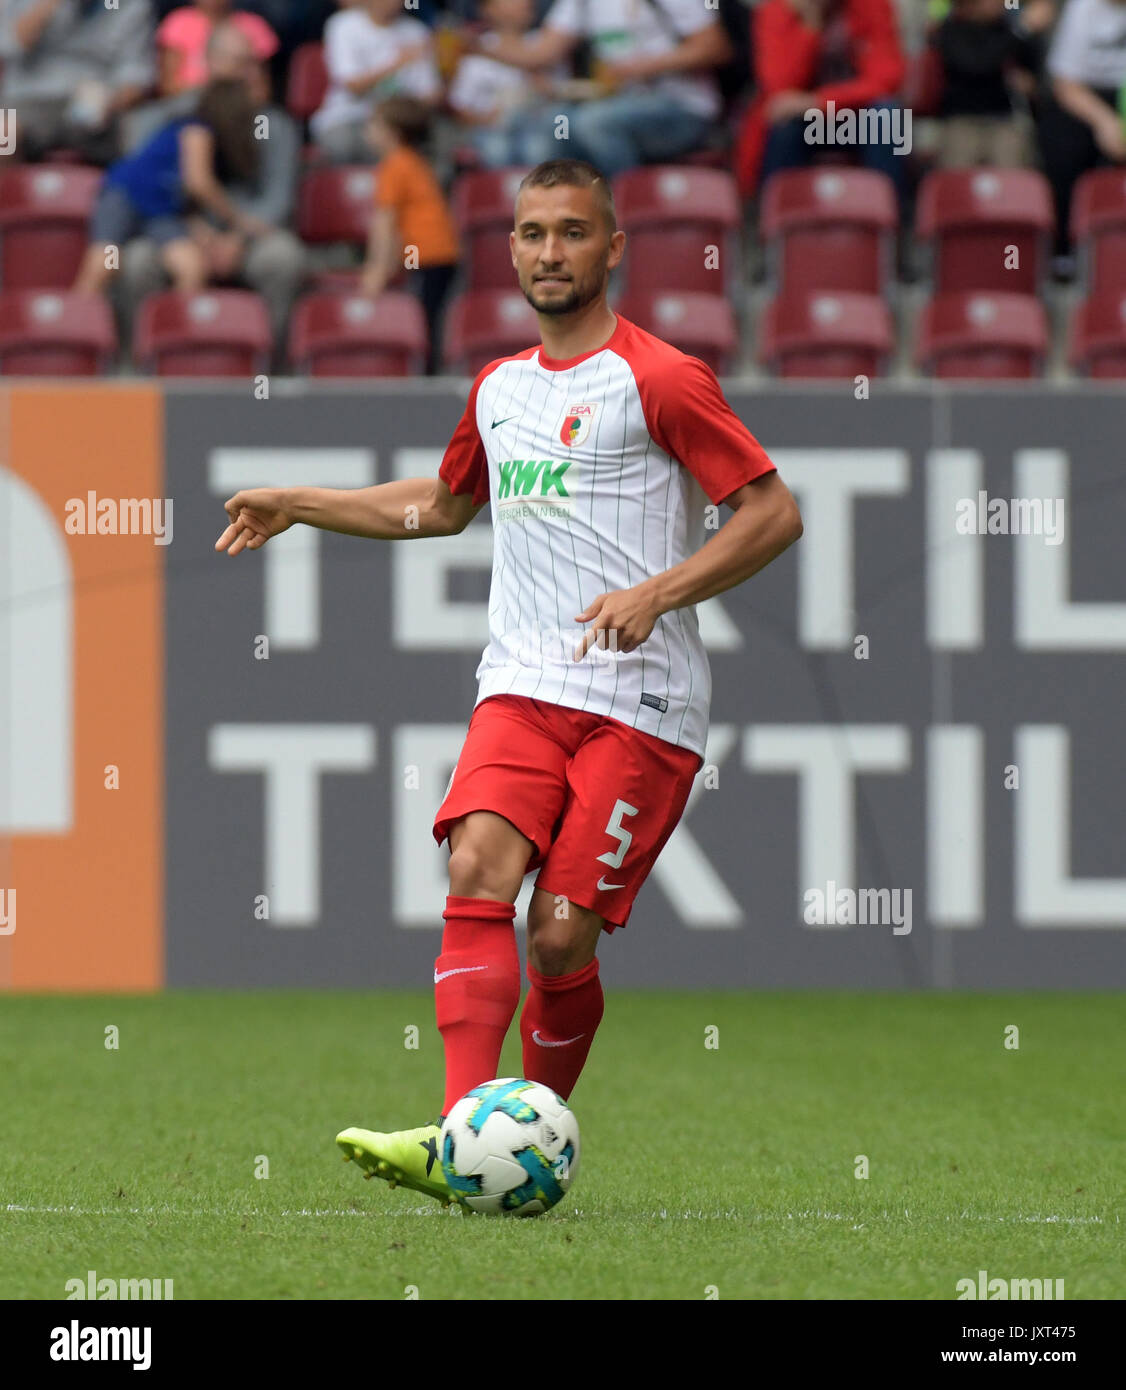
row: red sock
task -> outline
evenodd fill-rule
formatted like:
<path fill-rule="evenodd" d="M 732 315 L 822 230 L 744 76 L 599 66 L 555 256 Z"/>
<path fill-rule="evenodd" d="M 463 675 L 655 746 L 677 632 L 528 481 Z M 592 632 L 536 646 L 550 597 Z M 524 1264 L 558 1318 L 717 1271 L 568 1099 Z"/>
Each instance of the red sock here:
<path fill-rule="evenodd" d="M 579 971 L 556 977 L 544 976 L 529 964 L 527 972 L 531 985 L 520 1020 L 525 1078 L 545 1084 L 565 1099 L 570 1096 L 585 1063 L 596 1030 L 603 1015 L 604 999 L 598 975 L 599 964 L 596 958 Z"/>
<path fill-rule="evenodd" d="M 435 1003 L 437 1024 L 445 1046 L 446 1080 L 444 1115 L 469 1089 L 496 1078 L 502 1044 L 520 999 L 520 969 L 513 922 L 516 910 L 513 903 L 448 895 L 441 956 L 435 961 Z"/>

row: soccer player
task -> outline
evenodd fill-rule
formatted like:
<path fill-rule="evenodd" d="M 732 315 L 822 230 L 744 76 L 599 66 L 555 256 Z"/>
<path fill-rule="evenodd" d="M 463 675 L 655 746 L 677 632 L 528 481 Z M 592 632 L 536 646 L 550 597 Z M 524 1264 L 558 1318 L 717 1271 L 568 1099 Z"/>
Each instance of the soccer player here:
<path fill-rule="evenodd" d="M 761 446 L 730 409 L 710 368 L 612 312 L 607 303 L 608 278 L 626 250 L 607 181 L 591 164 L 561 158 L 536 166 L 519 185 L 510 248 L 520 287 L 538 315 L 541 343 L 481 369 L 435 478 L 400 480 L 358 490 L 307 488 L 242 490 L 224 504 L 231 522 L 215 546 L 233 555 L 258 548 L 296 522 L 359 536 L 397 540 L 459 533 L 489 503 L 495 533 L 488 636 L 467 736 L 432 829 L 437 842 L 451 845 L 444 933 L 434 972 L 437 1025 L 444 1043 L 446 1087 L 442 1113 L 431 1125 L 388 1133 L 346 1128 L 337 1143 L 370 1176 L 451 1201 L 436 1149 L 443 1117 L 464 1093 L 496 1076 L 502 1045 L 522 994 L 513 907 L 525 875 L 539 869 L 527 919 L 528 992 L 520 1019 L 523 1076 L 570 1097 L 604 1012 L 596 952 L 601 936 L 627 924 L 633 901 L 682 814 L 705 751 L 712 680 L 694 605 L 749 579 L 802 535 L 798 506 Z M 734 512 L 705 544 L 708 502 Z"/>

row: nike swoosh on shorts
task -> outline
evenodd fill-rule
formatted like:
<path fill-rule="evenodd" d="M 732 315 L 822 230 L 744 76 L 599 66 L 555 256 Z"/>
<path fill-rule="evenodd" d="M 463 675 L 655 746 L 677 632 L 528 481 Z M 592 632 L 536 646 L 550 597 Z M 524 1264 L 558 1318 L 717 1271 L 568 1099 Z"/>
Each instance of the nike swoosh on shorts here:
<path fill-rule="evenodd" d="M 434 977 L 434 982 L 437 983 L 450 976 L 462 973 L 470 973 L 487 969 L 486 965 L 474 967 L 464 967 L 447 970 L 440 973 L 435 968 Z"/>
<path fill-rule="evenodd" d="M 600 878 L 597 884 L 597 888 L 602 891 L 606 891 L 621 888 L 625 886 L 624 884 L 613 884 L 605 882 L 604 878 Z"/>

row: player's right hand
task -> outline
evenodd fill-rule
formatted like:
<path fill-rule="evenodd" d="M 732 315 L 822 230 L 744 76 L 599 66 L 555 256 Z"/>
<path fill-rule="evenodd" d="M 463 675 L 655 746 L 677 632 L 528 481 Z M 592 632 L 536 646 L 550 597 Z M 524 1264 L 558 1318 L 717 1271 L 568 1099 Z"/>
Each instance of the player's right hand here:
<path fill-rule="evenodd" d="M 234 556 L 244 549 L 258 549 L 269 539 L 287 530 L 293 523 L 293 519 L 285 509 L 283 489 L 257 488 L 239 491 L 223 505 L 231 521 L 215 544 L 215 551 L 225 551 Z"/>

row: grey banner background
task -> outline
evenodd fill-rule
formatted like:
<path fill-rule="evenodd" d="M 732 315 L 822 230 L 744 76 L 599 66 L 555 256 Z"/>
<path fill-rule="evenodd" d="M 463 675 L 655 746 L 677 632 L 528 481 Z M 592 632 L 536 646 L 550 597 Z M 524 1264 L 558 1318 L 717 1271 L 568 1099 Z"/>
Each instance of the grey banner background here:
<path fill-rule="evenodd" d="M 1000 536 L 984 539 L 985 641 L 977 650 L 937 651 L 927 644 L 926 457 L 932 448 L 978 450 L 989 496 L 1013 496 L 1015 451 L 1063 449 L 1072 467 L 1067 516 L 1071 600 L 1126 605 L 1121 546 L 1126 513 L 1122 394 L 1112 391 L 889 390 L 877 387 L 874 399 L 856 402 L 850 389 L 727 391 L 731 404 L 770 451 L 903 449 L 910 459 L 905 492 L 855 502 L 855 629 L 871 640 L 867 662 L 846 649 L 809 650 L 799 641 L 799 547 L 719 602 L 746 644 L 738 651 L 713 651 L 712 723 L 737 731 L 714 788 L 702 792 L 682 822 L 740 909 L 734 927 L 688 926 L 654 875 L 640 893 L 628 929 L 602 941 L 602 974 L 611 986 L 1105 988 L 1126 982 L 1126 913 L 1105 926 L 1018 924 L 1014 910 L 1014 797 L 1002 784 L 1018 725 L 1064 726 L 1071 739 L 1069 870 L 1078 879 L 1126 875 L 1126 651 L 1023 650 L 1014 643 L 1013 540 Z M 166 400 L 167 494 L 175 499 L 175 537 L 167 558 L 167 978 L 173 986 L 422 985 L 438 952 L 444 888 L 434 892 L 430 927 L 398 921 L 392 899 L 393 872 L 439 875 L 446 856 L 427 835 L 406 849 L 394 846 L 394 731 L 402 725 L 466 725 L 484 632 L 473 651 L 398 650 L 393 640 L 391 544 L 322 535 L 318 644 L 254 660 L 254 637 L 264 631 L 264 555 L 218 556 L 211 549 L 225 518 L 208 480 L 216 449 L 374 449 L 377 481 L 390 479 L 397 449 L 443 449 L 464 405 L 467 383 L 413 383 L 302 389 L 261 402 L 247 392 L 170 389 Z M 903 774 L 860 776 L 856 786 L 856 885 L 913 889 L 913 931 L 900 937 L 882 926 L 810 927 L 802 922 L 796 776 L 755 772 L 743 762 L 743 731 L 780 725 L 892 724 L 908 730 L 911 764 Z M 376 731 L 374 767 L 321 777 L 319 911 L 312 925 L 282 926 L 254 919 L 254 895 L 267 892 L 263 776 L 211 768 L 208 742 L 216 725 L 305 724 L 367 725 Z M 927 727 L 939 723 L 978 725 L 984 735 L 984 913 L 979 927 L 933 927 L 927 919 Z M 485 599 L 488 572 L 468 569 L 452 576 L 449 599 Z M 416 790 L 432 817 L 444 791 L 448 770 Z M 819 468 L 847 467 L 826 451 Z M 488 531 L 488 508 L 472 525 Z"/>

